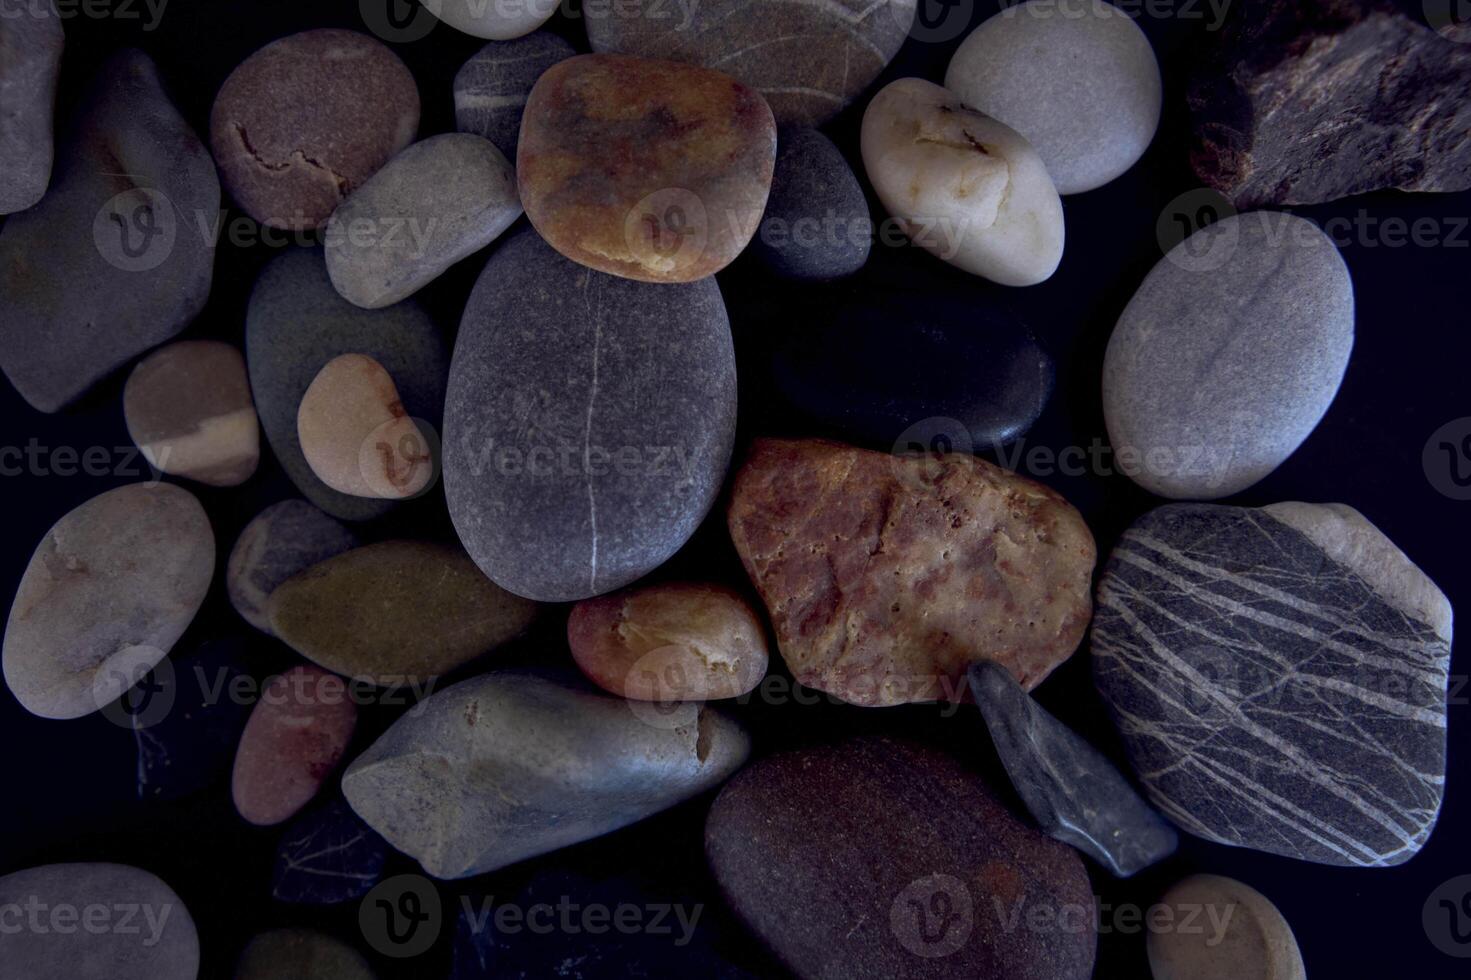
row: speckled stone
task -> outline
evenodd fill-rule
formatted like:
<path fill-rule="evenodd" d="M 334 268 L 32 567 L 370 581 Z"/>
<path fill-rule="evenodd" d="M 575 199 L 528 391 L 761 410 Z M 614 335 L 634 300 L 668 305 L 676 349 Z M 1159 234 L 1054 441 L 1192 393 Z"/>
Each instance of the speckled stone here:
<path fill-rule="evenodd" d="M 670 558 L 699 526 L 719 492 L 733 450 L 736 416 L 735 359 L 724 303 L 714 279 L 683 285 L 654 286 L 595 272 L 565 259 L 528 229 L 497 248 L 469 299 L 457 343 L 445 407 L 444 482 L 450 514 L 465 549 L 488 576 L 507 590 L 542 601 L 577 601 L 631 584 Z"/>
<path fill-rule="evenodd" d="M 867 738 L 825 747 L 784 753 L 755 762 L 727 784 L 712 808 L 706 826 L 706 853 L 722 894 L 747 926 L 802 980 L 968 977 L 977 980 L 1087 980 L 1092 974 L 1096 944 L 1094 899 L 1086 870 L 1075 851 L 1019 823 L 977 775 L 947 755 L 925 747 L 887 739 Z M 1043 915 L 1044 929 L 1027 925 Z"/>
<path fill-rule="evenodd" d="M 246 946 L 236 963 L 234 980 L 355 980 L 375 980 L 376 975 L 366 958 L 353 947 L 336 938 L 313 930 L 292 928 L 274 930 L 257 935 Z"/>
<path fill-rule="evenodd" d="M 389 851 L 386 841 L 364 823 L 341 798 L 335 798 L 302 814 L 285 831 L 278 849 L 273 874 L 271 896 L 276 901 L 301 905 L 334 905 L 360 898 L 372 889 L 382 875 Z"/>
<path fill-rule="evenodd" d="M 828 281 L 858 272 L 867 261 L 875 228 L 860 184 L 836 145 L 818 130 L 799 128 L 781 131 L 771 191 L 753 249 L 769 268 L 781 275 L 798 280 Z"/>
<path fill-rule="evenodd" d="M 1179 827 L 1209 840 L 1326 864 L 1375 867 L 1403 864 L 1422 848 L 1436 822 L 1444 791 L 1452 610 L 1446 597 L 1397 547 L 1356 511 L 1341 505 L 1282 503 L 1258 509 L 1179 503 L 1148 512 L 1125 533 L 1104 568 L 1091 638 L 1095 679 L 1151 801 Z"/>
<path fill-rule="evenodd" d="M 1154 980 L 1306 980 L 1306 971 L 1295 936 L 1285 918 L 1268 898 L 1244 883 L 1218 875 L 1193 875 L 1172 886 L 1158 903 L 1168 909 L 1172 922 L 1183 923 L 1188 918 L 1199 924 L 1194 928 L 1149 929 L 1146 940 L 1151 973 Z"/>
<path fill-rule="evenodd" d="M 39 866 L 0 877 L 0 908 L 25 909 L 33 901 L 48 910 L 40 921 L 49 928 L 6 930 L 0 976 L 4 980 L 196 980 L 200 964 L 199 937 L 192 917 L 178 895 L 163 881 L 148 871 L 120 864 L 78 863 Z M 100 905 L 108 910 L 108 923 L 116 928 L 86 929 L 85 911 Z M 55 920 L 50 913 L 67 907 L 79 914 L 68 930 L 48 927 Z M 117 910 L 130 907 L 135 910 L 130 914 Z"/>
<path fill-rule="evenodd" d="M 998 660 L 1030 691 L 1075 651 L 1090 617 L 1095 544 L 1079 513 L 1054 491 L 968 454 L 901 457 L 818 440 L 757 439 L 733 482 L 727 518 L 733 543 L 770 614 L 782 656 L 798 682 L 865 707 L 965 697 L 965 668 L 980 660 Z"/>
<path fill-rule="evenodd" d="M 247 699 L 239 696 L 237 690 L 253 690 L 253 683 L 246 670 L 246 645 L 237 636 L 206 642 L 186 657 L 174 654 L 160 664 L 123 700 L 131 702 L 128 714 L 137 747 L 137 791 L 140 800 L 178 800 L 216 784 L 230 772 L 233 757 L 251 708 Z"/>
<path fill-rule="evenodd" d="M 557 63 L 539 78 L 526 104 L 516 166 L 521 200 L 532 225 L 558 252 L 602 272 L 650 282 L 692 282 L 711 275 L 731 262 L 753 238 L 770 189 L 776 149 L 776 128 L 769 107 L 752 89 L 719 72 L 681 64 L 615 55 L 582 55 Z"/>
<path fill-rule="evenodd" d="M 964 40 L 950 61 L 943 84 L 969 106 L 1014 128 L 1037 150 L 1060 194 L 1073 194 L 1097 188 L 1118 177 L 1136 163 L 1151 143 L 1161 115 L 1162 87 L 1159 67 L 1149 41 L 1130 14 L 1103 0 L 1032 0 L 1011 6 L 988 18 Z"/>
<path fill-rule="evenodd" d="M 513 167 L 491 142 L 471 134 L 453 133 L 435 136 L 407 148 L 392 159 L 334 212 L 326 230 L 326 255 L 329 274 L 338 292 L 356 305 L 371 309 L 389 306 L 417 292 L 456 263 L 486 247 L 522 215 Z"/>
<path fill-rule="evenodd" d="M 338 355 L 356 353 L 374 358 L 392 376 L 408 417 L 438 426 L 448 370 L 448 350 L 443 336 L 423 308 L 411 299 L 379 311 L 362 310 L 342 298 L 331 284 L 320 249 L 292 249 L 272 261 L 262 272 L 250 297 L 246 320 L 246 355 L 256 406 L 265 434 L 288 476 L 311 502 L 333 516 L 346 520 L 367 520 L 384 515 L 393 505 L 391 501 L 351 496 L 331 489 L 313 473 L 301 450 L 297 424 L 300 401 L 321 368 Z"/>
<path fill-rule="evenodd" d="M 332 557 L 296 575 L 273 591 L 270 603 L 273 632 L 308 659 L 339 674 L 379 685 L 426 684 L 519 636 L 529 627 L 538 610 L 534 603 L 510 594 L 487 579 L 457 545 L 401 540 L 373 544 Z"/>
<path fill-rule="evenodd" d="M 1152 493 L 1175 499 L 1214 499 L 1239 492 L 1270 474 L 1300 446 L 1326 413 L 1344 376 L 1354 339 L 1354 297 L 1347 267 L 1330 239 L 1308 220 L 1277 212 L 1252 212 L 1219 220 L 1174 247 L 1150 272 L 1120 317 L 1105 353 L 1102 384 L 1105 421 L 1121 470 Z"/>
<path fill-rule="evenodd" d="M 771 105 L 779 122 L 817 126 L 831 119 L 866 90 L 899 51 L 916 17 L 915 0 L 879 0 L 869 3 L 787 3 L 780 0 L 712 0 L 680 6 L 653 0 L 628 0 L 584 14 L 592 50 L 687 62 L 727 72 L 761 93 Z"/>
<path fill-rule="evenodd" d="M 123 410 L 130 437 L 155 469 L 215 486 L 236 486 L 251 477 L 259 461 L 259 431 L 244 362 L 238 348 L 220 341 L 179 341 L 155 351 L 136 365 L 123 390 Z"/>
<path fill-rule="evenodd" d="M 368 35 L 348 30 L 320 29 L 295 34 L 272 42 L 251 55 L 233 71 L 219 91 L 210 116 L 211 144 L 226 190 L 245 213 L 269 227 L 297 230 L 317 228 L 328 220 L 335 208 L 417 135 L 420 115 L 419 93 L 411 72 L 388 47 Z"/>
<path fill-rule="evenodd" d="M 279 585 L 299 572 L 360 544 L 356 535 L 304 500 L 287 500 L 267 507 L 243 529 L 230 554 L 226 574 L 226 586 L 231 603 L 239 614 L 255 628 L 272 634 L 267 605 L 270 596 Z"/>
<path fill-rule="evenodd" d="M 710 708 L 692 704 L 658 714 L 659 724 L 629 709 L 629 702 L 529 674 L 502 672 L 482 675 L 439 692 L 397 721 L 343 776 L 343 792 L 356 812 L 395 847 L 419 861 L 428 873 L 442 879 L 477 875 L 614 831 L 715 787 L 743 764 L 749 751 L 749 737 L 735 721 Z"/>
<path fill-rule="evenodd" d="M 490 140 L 512 161 L 516 159 L 522 118 L 527 98 L 539 77 L 551 66 L 577 53 L 571 44 L 558 35 L 543 31 L 510 41 L 491 41 L 462 66 L 455 78 L 453 87 L 456 127 L 461 132 L 476 134 Z"/>
<path fill-rule="evenodd" d="M 9 217 L 0 231 L 0 367 L 25 400 L 41 412 L 57 412 L 132 358 L 178 334 L 202 311 L 211 289 L 215 249 L 212 229 L 220 214 L 220 185 L 208 153 L 169 99 L 153 62 L 142 52 L 129 49 L 111 57 L 100 68 L 61 147 L 50 190 L 38 205 Z"/>
<path fill-rule="evenodd" d="M 446 24 L 461 32 L 477 37 L 496 40 L 516 39 L 535 31 L 557 11 L 559 0 L 423 0 L 424 7 Z"/>
<path fill-rule="evenodd" d="M 64 516 L 47 532 L 30 559 L 10 610 L 4 639 L 3 665 L 6 684 L 24 708 L 44 718 L 69 719 L 89 715 L 114 701 L 164 658 L 194 617 L 206 595 L 214 569 L 215 543 L 208 517 L 191 493 L 171 484 L 131 484 L 97 495 Z"/>
<path fill-rule="evenodd" d="M 53 159 L 53 118 L 57 83 L 64 44 L 62 23 L 53 0 L 42 0 L 22 6 L 0 20 L 0 171 L 6 178 L 0 185 L 0 216 L 31 208 L 41 199 L 49 183 Z"/>

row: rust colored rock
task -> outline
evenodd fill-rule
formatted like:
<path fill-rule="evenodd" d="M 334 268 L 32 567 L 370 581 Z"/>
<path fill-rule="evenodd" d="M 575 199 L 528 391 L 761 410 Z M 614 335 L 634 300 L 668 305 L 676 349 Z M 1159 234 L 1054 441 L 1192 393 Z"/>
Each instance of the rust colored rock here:
<path fill-rule="evenodd" d="M 722 586 L 697 583 L 670 583 L 631 589 L 583 601 L 572 610 L 567 629 L 569 646 L 576 662 L 587 676 L 605 690 L 635 700 L 671 702 L 731 698 L 750 692 L 763 680 L 769 662 L 764 629 L 755 612 L 738 593 Z"/>
<path fill-rule="evenodd" d="M 967 454 L 902 458 L 821 440 L 758 440 L 734 482 L 727 520 L 733 541 L 773 620 L 779 649 L 797 681 L 862 706 L 882 706 L 923 700 L 963 700 L 967 666 L 984 658 L 1004 664 L 1024 687 L 1031 690 L 1078 647 L 1090 618 L 1095 543 L 1079 512 L 1052 490 Z"/>
<path fill-rule="evenodd" d="M 776 127 L 770 108 L 756 91 L 719 72 L 689 65 L 618 55 L 583 55 L 555 64 L 540 77 L 527 101 L 516 161 L 521 200 L 532 225 L 557 251 L 586 266 L 622 277 L 651 282 L 688 282 L 707 277 L 730 263 L 749 243 L 757 227 L 769 193 L 775 159 Z"/>
<path fill-rule="evenodd" d="M 237 812 L 251 824 L 265 826 L 283 823 L 308 803 L 342 758 L 355 728 L 357 710 L 345 680 L 311 665 L 300 665 L 270 679 L 265 685 L 242 734 L 233 772 L 232 793 Z"/>

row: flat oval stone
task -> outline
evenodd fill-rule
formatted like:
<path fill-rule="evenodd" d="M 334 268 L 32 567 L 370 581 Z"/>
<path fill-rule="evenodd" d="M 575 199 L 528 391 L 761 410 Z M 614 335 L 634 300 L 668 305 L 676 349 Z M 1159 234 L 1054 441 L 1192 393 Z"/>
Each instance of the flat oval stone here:
<path fill-rule="evenodd" d="M 52 0 L 27 4 L 19 14 L 0 19 L 0 172 L 6 175 L 0 187 L 0 215 L 26 210 L 40 201 L 48 186 L 53 162 L 53 119 L 57 85 L 64 42 L 63 24 Z"/>
<path fill-rule="evenodd" d="M 864 113 L 861 135 L 862 155 L 867 175 L 886 210 L 902 223 L 912 242 L 960 269 L 1007 286 L 1032 286 L 1049 279 L 1060 263 L 1065 237 L 1061 202 L 1043 161 L 1025 138 L 1006 125 L 963 104 L 959 96 L 919 78 L 902 78 L 889 84 L 875 96 Z"/>
<path fill-rule="evenodd" d="M 200 970 L 199 936 L 187 907 L 166 883 L 148 871 L 126 865 L 102 863 L 72 863 L 35 867 L 0 877 L 0 908 L 23 909 L 34 903 L 47 910 L 45 922 L 67 907 L 81 914 L 81 921 L 72 920 L 73 928 L 7 929 L 0 975 L 9 980 L 195 980 Z M 96 928 L 98 920 L 84 915 L 100 905 L 109 912 L 103 928 Z"/>
<path fill-rule="evenodd" d="M 909 451 L 977 451 L 998 448 L 1023 436 L 1043 413 L 1053 389 L 1055 373 L 1052 358 L 1041 348 L 1028 327 L 1010 315 L 978 307 L 971 296 L 863 289 L 824 304 L 816 324 L 787 334 L 776 350 L 773 373 L 778 389 L 800 413 L 845 436 L 875 448 Z M 916 431 L 929 443 L 916 446 L 907 444 Z M 942 435 L 953 440 L 950 446 L 932 444 Z"/>
<path fill-rule="evenodd" d="M 464 33 L 477 37 L 503 41 L 523 37 L 543 25 L 557 10 L 560 0 L 517 0 L 513 2 L 485 0 L 423 0 L 424 7 L 449 26 Z"/>
<path fill-rule="evenodd" d="M 1104 567 L 1091 637 L 1095 681 L 1118 726 L 1131 761 L 1154 805 L 1181 828 L 1208 840 L 1331 865 L 1380 867 L 1402 864 L 1420 851 L 1435 825 L 1444 792 L 1452 609 L 1443 592 L 1361 514 L 1341 504 L 1280 503 L 1259 509 L 1179 503 L 1151 510 L 1126 531 Z"/>
<path fill-rule="evenodd" d="M 460 132 L 476 134 L 490 140 L 512 161 L 516 160 L 519 135 L 526 101 L 536 81 L 551 66 L 577 54 L 572 45 L 560 36 L 546 31 L 541 31 L 510 41 L 491 41 L 461 67 L 455 78 L 453 87 L 456 127 Z"/>
<path fill-rule="evenodd" d="M 232 794 L 236 809 L 247 822 L 260 826 L 279 824 L 293 816 L 312 799 L 343 756 L 356 724 L 357 709 L 345 681 L 312 665 L 300 665 L 270 679 L 263 687 L 242 735 L 236 757 L 232 782 Z"/>
<path fill-rule="evenodd" d="M 1121 460 L 1127 452 L 1139 464 L 1121 469 L 1147 490 L 1168 498 L 1214 499 L 1240 492 L 1270 474 L 1301 445 L 1326 413 L 1344 376 L 1354 340 L 1354 299 L 1348 269 L 1331 240 L 1308 220 L 1281 212 L 1251 212 L 1219 220 L 1177 245 L 1153 268 L 1122 313 L 1107 348 L 1103 370 L 1103 407 L 1110 440 Z"/>
<path fill-rule="evenodd" d="M 241 209 L 267 227 L 295 230 L 315 229 L 327 221 L 335 209 L 393 156 L 412 142 L 420 124 L 420 100 L 414 78 L 402 61 L 385 45 L 364 33 L 336 29 L 318 29 L 291 35 L 266 45 L 237 66 L 220 89 L 211 111 L 211 145 L 226 189 Z"/>
<path fill-rule="evenodd" d="M 823 281 L 854 274 L 865 265 L 871 248 L 874 226 L 862 188 L 838 148 L 818 130 L 798 128 L 780 133 L 771 192 L 754 246 L 756 253 L 771 270 L 793 279 Z"/>
<path fill-rule="evenodd" d="M 451 517 L 465 549 L 488 576 L 508 591 L 542 601 L 575 601 L 626 586 L 669 559 L 695 531 L 718 495 L 733 448 L 736 416 L 735 359 L 724 303 L 714 279 L 678 286 L 653 286 L 599 273 L 564 259 L 529 229 L 504 243 L 487 263 L 467 306 L 457 343 L 445 409 L 445 491 Z"/>
<path fill-rule="evenodd" d="M 271 895 L 274 900 L 291 904 L 322 905 L 338 904 L 360 898 L 371 890 L 381 877 L 390 847 L 381 837 L 358 818 L 344 800 L 337 798 L 298 817 L 286 830 L 277 851 Z"/>
<path fill-rule="evenodd" d="M 210 294 L 215 252 L 213 236 L 199 230 L 219 217 L 221 187 L 209 154 L 166 94 L 155 65 L 143 52 L 129 48 L 109 58 L 99 70 L 60 149 L 50 189 L 38 205 L 7 218 L 0 236 L 0 367 L 24 399 L 39 411 L 54 412 L 71 403 L 103 378 L 147 350 L 174 337 L 200 314 Z"/>
<path fill-rule="evenodd" d="M 1052 490 L 965 453 L 901 457 L 818 440 L 757 439 L 733 482 L 727 517 L 732 540 L 771 617 L 782 656 L 798 682 L 859 705 L 876 706 L 966 697 L 965 668 L 979 660 L 996 660 L 1030 691 L 1078 648 L 1090 618 L 1094 541 L 1079 512 Z"/>
<path fill-rule="evenodd" d="M 492 143 L 473 134 L 440 134 L 413 145 L 395 156 L 334 212 L 326 230 L 326 258 L 330 277 L 340 293 L 357 306 L 379 308 L 401 301 L 437 278 L 451 266 L 485 247 L 516 221 L 522 213 L 512 166 Z"/>
<path fill-rule="evenodd" d="M 1263 980 L 1305 980 L 1306 971 L 1296 939 L 1287 921 L 1268 898 L 1244 883 L 1218 875 L 1192 875 L 1171 887 L 1158 903 L 1171 911 L 1173 921 L 1180 922 L 1193 915 L 1201 926 L 1195 929 L 1149 929 L 1147 936 L 1148 957 L 1153 980 L 1236 980 L 1247 977 Z"/>
<path fill-rule="evenodd" d="M 44 718 L 67 719 L 89 715 L 114 701 L 163 659 L 193 619 L 207 593 L 214 568 L 215 546 L 210 522 L 199 502 L 187 491 L 169 484 L 132 484 L 97 495 L 61 518 L 46 534 L 30 559 L 11 608 L 4 639 L 3 666 L 7 685 L 25 709 Z"/>
<path fill-rule="evenodd" d="M 1010 126 L 1024 136 L 1042 158 L 1060 194 L 1074 194 L 1100 187 L 1126 172 L 1146 151 L 1157 129 L 1162 107 L 1162 84 L 1158 64 L 1149 40 L 1130 15 L 1103 0 L 1075 0 L 1063 5 L 1050 0 L 1029 0 L 988 18 L 964 40 L 949 63 L 943 85 L 971 107 Z"/>
<path fill-rule="evenodd" d="M 331 284 L 320 249 L 292 249 L 265 266 L 251 295 L 246 317 L 246 357 L 257 408 L 265 434 L 288 476 L 311 502 L 334 517 L 346 520 L 368 520 L 386 514 L 393 504 L 386 500 L 353 496 L 331 489 L 313 472 L 302 451 L 298 431 L 298 411 L 306 391 L 321 369 L 334 358 L 347 353 L 363 354 L 378 362 L 392 377 L 407 416 L 433 427 L 439 422 L 449 364 L 448 349 L 442 334 L 421 306 L 412 298 L 383 310 L 364 310 L 343 299 Z"/>
<path fill-rule="evenodd" d="M 253 681 L 245 670 L 246 656 L 243 640 L 231 637 L 205 643 L 185 658 L 176 654 L 163 661 L 123 699 L 131 702 L 128 713 L 137 748 L 137 791 L 140 800 L 175 800 L 210 787 L 227 775 L 249 713 L 249 703 L 237 692 L 253 689 Z"/>
<path fill-rule="evenodd" d="M 630 710 L 630 703 L 529 674 L 498 672 L 476 677 L 434 694 L 399 720 L 350 766 L 343 778 L 343 792 L 356 812 L 395 847 L 419 861 L 428 874 L 447 879 L 477 875 L 617 830 L 715 787 L 745 762 L 750 739 L 738 723 L 710 708 L 690 703 L 651 715 Z"/>
<path fill-rule="evenodd" d="M 215 486 L 236 486 L 253 475 L 259 460 L 259 430 L 243 357 L 235 346 L 217 341 L 196 340 L 176 342 L 157 350 L 139 362 L 127 380 L 123 396 L 124 415 L 130 436 L 155 469 Z"/>
<path fill-rule="evenodd" d="M 701 583 L 668 583 L 624 591 L 580 602 L 571 612 L 567 628 L 568 642 L 574 659 L 586 675 L 606 691 L 633 699 L 665 702 L 733 698 L 752 691 L 765 676 L 769 658 L 763 625 L 747 602 L 731 588 Z"/>
<path fill-rule="evenodd" d="M 246 946 L 236 963 L 234 980 L 304 980 L 376 980 L 376 975 L 366 958 L 356 949 L 336 938 L 313 930 L 292 928 L 274 930 L 257 935 Z"/>
<path fill-rule="evenodd" d="M 234 608 L 250 624 L 263 632 L 272 633 L 267 605 L 270 596 L 281 583 L 321 561 L 356 547 L 360 542 L 355 534 L 304 500 L 287 500 L 267 507 L 243 529 L 230 554 L 226 574 L 227 593 Z"/>
<path fill-rule="evenodd" d="M 780 2 L 776 0 L 709 0 L 679 8 L 665 6 L 658 0 L 630 0 L 611 5 L 592 5 L 584 13 L 592 50 L 687 62 L 728 72 L 766 97 L 780 122 L 816 126 L 831 119 L 869 87 L 898 52 L 909 33 L 916 14 L 915 0 L 879 0 L 861 5 Z"/>
<path fill-rule="evenodd" d="M 647 282 L 691 282 L 711 275 L 734 260 L 754 235 L 770 189 L 776 148 L 776 127 L 769 108 L 759 94 L 724 74 L 703 68 L 618 55 L 582 55 L 558 63 L 541 75 L 526 103 L 516 165 L 521 200 L 532 225 L 559 252 L 592 269 Z"/>
<path fill-rule="evenodd" d="M 1092 975 L 1096 942 L 1094 898 L 1086 870 L 1075 851 L 1019 823 L 978 775 L 947 755 L 919 745 L 880 738 L 864 738 L 834 745 L 780 754 L 751 764 L 723 789 L 709 813 L 705 837 L 710 866 L 725 898 L 743 921 L 795 975 L 806 980 L 837 977 L 878 980 L 967 977 L 976 980 L 1086 980 Z M 1044 929 L 1024 925 L 1045 920 Z"/>
<path fill-rule="evenodd" d="M 418 495 L 429 486 L 435 471 L 430 441 L 407 414 L 391 375 L 375 360 L 363 354 L 343 354 L 325 364 L 304 393 L 297 415 L 298 436 L 304 457 L 315 475 L 334 490 L 353 496 L 388 499 L 401 499 Z"/>
<path fill-rule="evenodd" d="M 506 592 L 486 578 L 458 546 L 416 541 L 390 541 L 369 545 L 329 558 L 291 578 L 273 592 L 270 603 L 272 627 L 280 638 L 310 660 L 345 676 L 384 686 L 428 683 L 523 634 L 537 613 L 537 604 Z"/>

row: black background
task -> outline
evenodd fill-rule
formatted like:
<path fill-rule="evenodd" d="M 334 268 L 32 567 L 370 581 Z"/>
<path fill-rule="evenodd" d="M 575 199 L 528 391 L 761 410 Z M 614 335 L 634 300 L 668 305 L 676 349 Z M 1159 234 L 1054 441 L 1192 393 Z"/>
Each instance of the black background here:
<path fill-rule="evenodd" d="M 1471 414 L 1465 373 L 1471 354 L 1466 307 L 1471 196 L 1381 193 L 1294 211 L 1311 218 L 1434 219 L 1447 242 L 1434 248 L 1391 243 L 1372 230 L 1339 241 L 1357 291 L 1357 341 L 1342 390 L 1319 428 L 1280 470 L 1230 502 L 1253 506 L 1288 500 L 1345 502 L 1362 511 L 1411 556 L 1462 609 L 1471 592 L 1464 556 L 1470 507 L 1435 490 L 1421 452 L 1440 425 Z M 1099 388 L 1101 356 L 1112 326 L 1134 289 L 1162 253 L 1155 225 L 1176 196 L 1197 186 L 1187 166 L 1184 79 L 1213 17 L 1205 5 L 1176 0 L 1137 20 L 1155 44 L 1165 78 L 1165 116 L 1150 152 L 1130 173 L 1099 190 L 1064 199 L 1069 243 L 1059 272 L 1043 286 L 1013 291 L 964 275 L 913 249 L 877 247 L 864 274 L 840 285 L 795 287 L 776 283 L 745 257 L 721 275 L 742 369 L 742 435 L 816 433 L 785 410 L 767 381 L 768 348 L 787 332 L 807 328 L 842 293 L 880 288 L 904 291 L 922 318 L 928 298 L 941 294 L 1022 315 L 1059 363 L 1057 394 L 1026 443 L 1056 450 L 1105 440 Z M 333 932 L 364 949 L 353 904 L 328 910 L 281 906 L 269 898 L 270 867 L 280 830 L 249 828 L 233 813 L 226 784 L 180 803 L 144 805 L 135 799 L 132 733 L 97 715 L 69 723 L 28 715 L 7 691 L 0 695 L 0 744 L 6 751 L 0 823 L 0 874 L 53 861 L 106 860 L 136 864 L 158 873 L 180 893 L 200 927 L 206 977 L 225 976 L 248 936 L 264 928 L 301 923 Z M 1329 868 L 1187 839 L 1172 861 L 1124 883 L 1089 865 L 1101 901 L 1147 905 L 1173 880 L 1195 870 L 1231 874 L 1267 893 L 1294 927 L 1312 977 L 1464 977 L 1468 963 L 1437 952 L 1421 924 L 1421 906 L 1442 881 L 1471 871 L 1467 690 L 1450 708 L 1450 759 L 1444 810 L 1426 849 L 1406 866 L 1381 870 Z M 173 0 L 151 31 L 140 3 L 114 0 L 112 18 L 69 18 L 60 110 L 63 120 L 106 52 L 129 44 L 153 55 L 184 114 L 205 140 L 213 94 L 239 61 L 271 39 L 314 26 L 365 27 L 358 5 L 297 0 Z M 505 897 L 539 867 L 633 880 L 673 900 L 704 902 L 731 960 L 762 974 L 779 972 L 722 909 L 701 853 L 706 796 L 619 833 L 475 881 L 469 889 Z M 971 708 L 946 716 L 935 706 L 866 710 L 823 703 L 749 704 L 735 708 L 757 736 L 757 753 L 857 731 L 903 732 L 945 743 L 990 769 L 985 731 Z M 215 527 L 221 573 L 179 652 L 215 635 L 243 634 L 250 644 L 251 669 L 262 675 L 292 662 L 291 653 L 238 620 L 223 594 L 223 563 L 239 530 L 260 508 L 294 492 L 267 451 L 258 474 L 242 488 L 222 491 L 186 484 L 204 501 Z M 53 522 L 91 496 L 147 473 L 100 478 L 30 474 L 0 479 L 5 519 L 0 594 L 11 598 L 35 544 Z M 41 415 L 0 384 L 0 446 L 128 447 L 120 401 L 123 372 L 61 415 Z M 419 41 L 393 45 L 417 77 L 423 102 L 422 136 L 453 130 L 452 79 L 482 42 L 440 25 Z M 244 311 L 255 274 L 277 249 L 221 244 L 210 306 L 184 336 L 243 341 Z M 1067 496 L 1085 515 L 1104 554 L 1131 520 L 1159 502 L 1121 476 L 1038 476 Z M 1038 691 L 1043 704 L 1119 759 L 1122 751 L 1090 681 L 1086 647 Z M 966 20 L 979 23 L 997 4 L 960 2 L 923 13 L 939 40 L 911 39 L 882 80 L 913 74 L 939 82 Z M 740 570 L 718 514 L 659 576 L 703 575 L 741 583 Z M 437 491 L 363 532 L 370 538 L 452 534 Z M 458 267 L 420 295 L 451 334 L 484 254 Z M 1147 978 L 1142 936 L 1101 936 L 1098 977 Z M 554 610 L 545 629 L 504 658 L 567 662 L 560 631 L 566 610 Z M 436 976 L 446 967 L 449 924 L 438 948 L 418 961 L 374 960 L 384 976 Z M 856 139 L 862 100 L 827 129 L 860 173 Z M 350 756 L 361 750 L 396 714 L 377 706 L 366 712 Z M 550 26 L 586 50 L 581 23 L 564 8 Z M 414 870 L 413 862 L 395 855 L 389 873 Z M 440 886 L 449 910 L 459 885 Z M 1457 655 L 1452 673 L 1466 673 L 1465 655 Z"/>

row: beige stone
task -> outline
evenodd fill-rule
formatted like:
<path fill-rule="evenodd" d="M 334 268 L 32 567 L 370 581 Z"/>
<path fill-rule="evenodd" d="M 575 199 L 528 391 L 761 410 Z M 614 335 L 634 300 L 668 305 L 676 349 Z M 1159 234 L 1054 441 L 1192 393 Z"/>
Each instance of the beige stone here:
<path fill-rule="evenodd" d="M 362 354 L 344 354 L 325 364 L 305 393 L 298 411 L 298 435 L 303 453 L 313 472 L 332 489 L 355 496 L 390 499 L 410 498 L 424 491 L 434 479 L 435 463 L 429 440 L 413 418 L 408 418 L 391 375 L 374 359 Z"/>
<path fill-rule="evenodd" d="M 1173 910 L 1170 920 L 1175 923 L 1194 922 L 1198 928 L 1151 929 L 1147 938 L 1148 959 L 1155 980 L 1305 980 L 1306 971 L 1297 942 L 1283 915 L 1263 894 L 1237 880 L 1215 875 L 1195 875 L 1178 882 L 1163 897 L 1160 904 Z"/>

